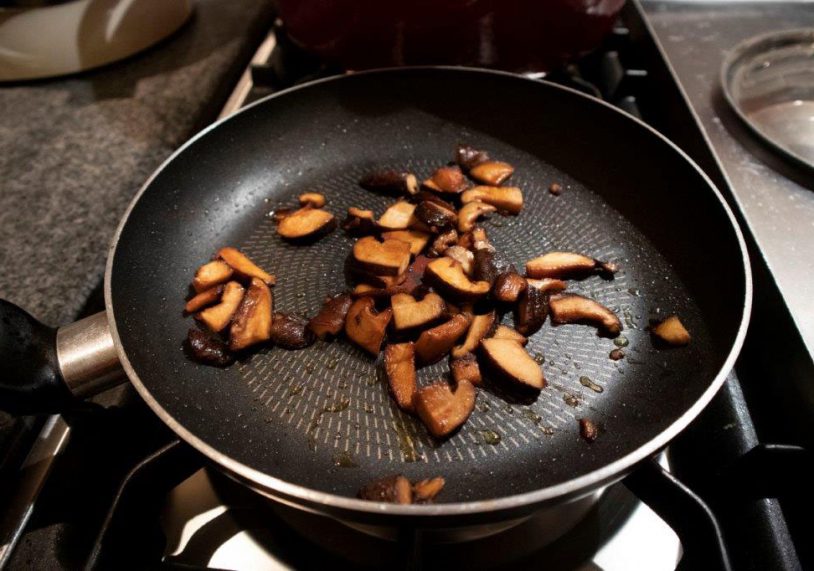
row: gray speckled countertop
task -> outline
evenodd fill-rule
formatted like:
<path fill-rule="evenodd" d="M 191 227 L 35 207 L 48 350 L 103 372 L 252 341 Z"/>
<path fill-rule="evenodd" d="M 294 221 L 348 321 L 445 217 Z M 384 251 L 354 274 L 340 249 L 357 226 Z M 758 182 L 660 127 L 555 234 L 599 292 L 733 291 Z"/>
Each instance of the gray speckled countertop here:
<path fill-rule="evenodd" d="M 193 19 L 167 41 L 131 59 L 73 77 L 13 85 L 0 85 L 0 297 L 17 303 L 48 324 L 55 325 L 73 320 L 102 278 L 108 244 L 124 210 L 145 179 L 178 145 L 215 118 L 273 19 L 269 0 L 196 0 Z"/>

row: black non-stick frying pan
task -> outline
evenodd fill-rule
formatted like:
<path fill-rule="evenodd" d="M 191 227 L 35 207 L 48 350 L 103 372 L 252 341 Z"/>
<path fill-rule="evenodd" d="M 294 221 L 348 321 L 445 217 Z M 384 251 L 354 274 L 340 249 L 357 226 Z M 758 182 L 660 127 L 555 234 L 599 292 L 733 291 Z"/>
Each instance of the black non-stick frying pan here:
<path fill-rule="evenodd" d="M 558 86 L 497 72 L 437 68 L 376 71 L 318 81 L 268 97 L 196 136 L 161 167 L 133 201 L 112 243 L 106 276 L 107 319 L 122 367 L 147 403 L 182 438 L 236 477 L 277 500 L 351 520 L 377 523 L 396 516 L 449 525 L 505 517 L 578 497 L 621 477 L 638 462 L 657 452 L 694 418 L 720 387 L 741 345 L 749 312 L 752 285 L 743 239 L 727 206 L 708 178 L 678 148 L 644 124 L 602 102 Z M 481 390 L 473 416 L 457 434 L 443 442 L 429 438 L 418 421 L 396 409 L 377 371 L 378 364 L 347 341 L 321 342 L 303 351 L 264 349 L 225 371 L 200 365 L 187 358 L 181 344 L 192 321 L 181 312 L 193 271 L 221 246 L 236 245 L 278 278 L 274 293 L 276 310 L 313 315 L 325 296 L 346 289 L 342 265 L 352 242 L 340 229 L 312 246 L 290 246 L 277 237 L 268 211 L 295 205 L 297 194 L 313 190 L 327 196 L 327 208 L 341 218 L 349 205 L 381 211 L 392 200 L 366 192 L 356 184 L 363 173 L 382 166 L 408 169 L 423 177 L 450 158 L 457 143 L 470 143 L 517 167 L 512 182 L 524 190 L 525 206 L 519 217 L 494 217 L 484 224 L 495 246 L 517 265 L 548 250 L 576 251 L 618 263 L 622 270 L 611 281 L 591 277 L 568 287 L 600 301 L 620 314 L 629 344 L 623 361 L 608 359 L 615 344 L 584 325 L 546 326 L 528 343 L 530 354 L 543 356 L 549 385 L 531 405 L 489 390 Z M 355 499 L 356 490 L 371 480 L 395 472 L 416 479 L 443 474 L 448 484 L 435 506 L 389 506 Z M 677 313 L 694 338 L 688 348 L 655 349 L 646 330 L 650 319 Z M 21 405 L 24 379 L 3 377 L 4 406 Z M 579 418 L 591 418 L 602 430 L 591 445 L 579 437 Z M 445 363 L 420 370 L 421 383 L 444 376 Z M 46 370 L 40 396 L 54 396 L 55 377 Z M 7 320 L 2 343 L 19 350 Z M 553 181 L 565 188 L 558 198 L 546 191 Z"/>

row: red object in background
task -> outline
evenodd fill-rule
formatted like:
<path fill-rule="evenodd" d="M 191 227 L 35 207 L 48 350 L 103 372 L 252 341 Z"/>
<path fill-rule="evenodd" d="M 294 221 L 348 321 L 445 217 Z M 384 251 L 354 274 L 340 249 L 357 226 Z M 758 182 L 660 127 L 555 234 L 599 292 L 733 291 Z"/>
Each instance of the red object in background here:
<path fill-rule="evenodd" d="M 475 65 L 521 71 L 542 71 L 552 69 L 595 48 L 610 30 L 625 0 L 410 0 L 399 2 L 392 0 L 277 0 L 280 15 L 291 39 L 306 50 L 349 69 L 360 69 L 401 65 L 440 64 Z"/>

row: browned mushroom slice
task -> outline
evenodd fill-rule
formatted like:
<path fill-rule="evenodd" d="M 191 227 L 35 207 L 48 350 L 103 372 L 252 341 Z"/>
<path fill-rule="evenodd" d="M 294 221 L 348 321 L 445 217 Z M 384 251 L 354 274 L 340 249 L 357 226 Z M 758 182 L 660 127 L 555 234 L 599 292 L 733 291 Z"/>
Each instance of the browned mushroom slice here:
<path fill-rule="evenodd" d="M 390 206 L 382 215 L 378 221 L 379 228 L 390 230 L 405 230 L 414 224 L 416 220 L 413 215 L 416 208 L 415 204 L 405 201 L 398 201 Z"/>
<path fill-rule="evenodd" d="M 305 348 L 313 344 L 315 340 L 315 335 L 309 327 L 309 321 L 299 316 L 286 314 L 279 312 L 275 312 L 272 319 L 271 336 L 271 341 L 276 345 L 285 349 L 292 350 L 297 350 Z"/>
<path fill-rule="evenodd" d="M 472 319 L 471 314 L 461 313 L 454 316 L 447 322 L 422 332 L 415 344 L 415 349 L 418 361 L 423 365 L 428 365 L 436 362 L 449 352 L 461 336 L 467 331 Z"/>
<path fill-rule="evenodd" d="M 388 309 L 377 314 L 374 309 L 375 301 L 368 296 L 354 301 L 348 311 L 345 323 L 345 331 L 349 339 L 372 355 L 378 355 L 382 343 L 384 339 L 387 326 L 392 316 L 392 310 Z"/>
<path fill-rule="evenodd" d="M 494 252 L 495 249 L 489 240 L 486 232 L 484 228 L 480 226 L 476 226 L 472 231 L 472 236 L 473 242 L 472 249 L 476 251 L 483 249 L 489 250 Z"/>
<path fill-rule="evenodd" d="M 466 191 L 461 195 L 461 199 L 464 204 L 468 204 L 477 201 L 491 205 L 500 210 L 508 212 L 512 214 L 517 214 L 523 209 L 523 195 L 519 188 L 511 187 L 477 186 Z"/>
<path fill-rule="evenodd" d="M 401 475 L 395 475 L 371 482 L 358 491 L 358 497 L 365 500 L 399 504 L 411 504 L 413 500 L 413 493 L 412 486 L 408 479 Z"/>
<path fill-rule="evenodd" d="M 373 211 L 369 210 L 364 210 L 349 206 L 347 216 L 341 227 L 350 234 L 355 235 L 363 235 L 375 233 L 379 230 Z"/>
<path fill-rule="evenodd" d="M 416 230 L 395 230 L 395 231 L 382 232 L 382 238 L 386 240 L 390 239 L 399 240 L 408 243 L 410 246 L 410 251 L 412 255 L 416 256 L 421 253 L 428 243 L 431 235 L 428 233 Z"/>
<path fill-rule="evenodd" d="M 594 274 L 599 274 L 610 279 L 617 270 L 614 264 L 600 261 L 580 254 L 565 252 L 550 252 L 528 261 L 526 265 L 526 274 L 532 278 L 558 278 L 562 279 L 581 278 Z"/>
<path fill-rule="evenodd" d="M 350 307 L 353 302 L 351 296 L 346 293 L 342 293 L 332 297 L 327 297 L 319 313 L 310 320 L 307 327 L 321 339 L 334 336 L 343 330 L 347 313 Z"/>
<path fill-rule="evenodd" d="M 204 310 L 195 315 L 195 318 L 204 323 L 212 332 L 219 332 L 226 328 L 243 300 L 245 289 L 237 282 L 231 281 L 226 284 L 219 303 Z"/>
<path fill-rule="evenodd" d="M 458 166 L 444 166 L 436 170 L 431 177 L 423 182 L 422 186 L 436 192 L 452 194 L 458 194 L 462 192 L 469 186 L 465 176 Z"/>
<path fill-rule="evenodd" d="M 526 351 L 520 343 L 510 339 L 489 338 L 481 341 L 481 351 L 491 373 L 500 379 L 530 389 L 539 391 L 546 386 L 546 381 L 540 366 Z"/>
<path fill-rule="evenodd" d="M 409 265 L 411 257 L 410 250 L 410 245 L 399 240 L 388 239 L 380 242 L 374 237 L 368 236 L 357 240 L 353 247 L 353 258 L 363 270 L 374 274 L 392 276 L 403 274 Z"/>
<path fill-rule="evenodd" d="M 392 296 L 391 300 L 394 328 L 401 332 L 420 327 L 425 328 L 440 319 L 445 314 L 446 305 L 443 299 L 436 293 L 428 293 L 420 302 L 408 294 L 401 293 Z"/>
<path fill-rule="evenodd" d="M 548 314 L 548 294 L 534 287 L 529 287 L 523 292 L 515 309 L 515 329 L 521 334 L 525 336 L 530 336 L 537 332 L 542 326 Z"/>
<path fill-rule="evenodd" d="M 234 316 L 230 330 L 230 339 L 229 346 L 232 351 L 242 350 L 250 346 L 270 339 L 272 326 L 272 313 L 273 299 L 269 287 L 261 280 L 257 278 L 252 278 L 251 282 L 241 303 Z M 224 300 L 227 295 L 224 291 Z"/>
<path fill-rule="evenodd" d="M 449 435 L 465 423 L 473 411 L 477 394 L 476 388 L 470 382 L 464 381 L 457 385 L 454 391 L 446 382 L 437 382 L 419 389 L 415 398 L 415 406 L 417 414 L 430 433 L 437 438 L 442 438 Z"/>
<path fill-rule="evenodd" d="M 482 184 L 494 186 L 499 186 L 509 178 L 514 173 L 514 167 L 507 163 L 498 161 L 486 161 L 475 166 L 469 170 L 469 176 Z"/>
<path fill-rule="evenodd" d="M 563 291 L 567 286 L 566 282 L 558 279 L 552 278 L 535 279 L 527 278 L 528 286 L 539 290 L 545 293 L 557 293 Z"/>
<path fill-rule="evenodd" d="M 580 433 L 581 437 L 589 443 L 595 441 L 598 436 L 598 429 L 594 422 L 589 419 L 585 418 L 579 419 Z"/>
<path fill-rule="evenodd" d="M 235 357 L 229 350 L 226 344 L 220 339 L 197 329 L 189 329 L 187 341 L 190 353 L 195 360 L 202 363 L 222 367 L 227 366 L 234 362 Z"/>
<path fill-rule="evenodd" d="M 468 232 L 473 229 L 478 219 L 482 216 L 496 211 L 495 206 L 478 201 L 473 201 L 464 205 L 458 212 L 458 230 L 461 232 Z"/>
<path fill-rule="evenodd" d="M 184 310 L 188 313 L 193 313 L 218 301 L 219 301 L 223 292 L 223 286 L 216 286 L 203 291 L 186 302 Z"/>
<path fill-rule="evenodd" d="M 283 219 L 277 226 L 277 232 L 284 239 L 292 241 L 309 241 L 323 236 L 331 232 L 336 226 L 336 220 L 332 213 L 322 209 L 312 208 L 310 206 L 299 209 Z"/>
<path fill-rule="evenodd" d="M 453 228 L 451 228 L 446 231 L 438 235 L 433 242 L 428 252 L 429 256 L 437 257 L 443 255 L 446 250 L 457 242 L 457 231 Z"/>
<path fill-rule="evenodd" d="M 406 343 L 390 344 L 385 347 L 384 356 L 384 364 L 390 390 L 399 407 L 408 412 L 414 412 L 414 399 L 417 389 L 415 358 L 414 346 L 412 342 Z"/>
<path fill-rule="evenodd" d="M 351 296 L 355 299 L 363 297 L 371 297 L 375 299 L 381 299 L 390 298 L 392 294 L 388 288 L 384 287 L 378 287 L 365 283 L 359 283 L 352 289 Z"/>
<path fill-rule="evenodd" d="M 463 169 L 468 171 L 480 164 L 490 160 L 488 153 L 485 151 L 479 150 L 467 145 L 460 145 L 456 148 L 455 157 L 455 162 Z"/>
<path fill-rule="evenodd" d="M 487 336 L 493 329 L 496 319 L 496 311 L 490 311 L 489 313 L 473 316 L 471 324 L 463 343 L 455 347 L 451 351 L 452 357 L 462 357 L 476 350 L 479 345 L 481 340 Z"/>
<path fill-rule="evenodd" d="M 222 260 L 216 260 L 203 265 L 197 270 L 192 283 L 194 290 L 199 293 L 226 282 L 233 276 L 235 270 Z"/>
<path fill-rule="evenodd" d="M 381 170 L 370 173 L 361 179 L 359 183 L 366 190 L 391 194 L 403 194 L 412 195 L 418 193 L 418 182 L 415 176 L 408 172 L 402 172 L 394 170 Z"/>
<path fill-rule="evenodd" d="M 436 477 L 431 479 L 425 479 L 418 482 L 413 485 L 414 503 L 431 503 L 434 499 L 443 489 L 445 485 L 445 481 L 443 477 Z"/>
<path fill-rule="evenodd" d="M 456 212 L 456 208 L 454 205 L 437 194 L 423 189 L 410 199 L 416 204 L 426 201 L 435 204 L 449 211 Z"/>
<path fill-rule="evenodd" d="M 468 301 L 475 302 L 486 297 L 491 289 L 487 281 L 472 281 L 466 276 L 459 262 L 445 257 L 432 260 L 427 266 L 425 273 L 426 280 L 444 295 L 459 301 Z"/>
<path fill-rule="evenodd" d="M 492 336 L 495 339 L 506 339 L 518 342 L 523 346 L 527 345 L 528 339 L 514 329 L 505 325 L 499 325 Z"/>
<path fill-rule="evenodd" d="M 494 262 L 494 252 L 489 249 L 478 249 L 474 251 L 473 264 L 473 269 L 472 276 L 474 280 L 488 282 L 490 286 L 494 284 L 498 275 L 496 266 Z"/>
<path fill-rule="evenodd" d="M 435 202 L 425 200 L 419 203 L 414 212 L 415 218 L 425 226 L 435 232 L 447 227 L 456 225 L 457 221 L 457 213 Z"/>
<path fill-rule="evenodd" d="M 348 268 L 350 274 L 353 279 L 359 282 L 381 288 L 391 288 L 404 282 L 408 274 L 406 272 L 395 276 L 381 275 L 369 272 L 362 269 L 352 263 Z"/>
<path fill-rule="evenodd" d="M 650 329 L 651 333 L 658 339 L 667 344 L 673 346 L 685 346 L 690 342 L 691 338 L 689 333 L 676 315 L 671 315 Z"/>
<path fill-rule="evenodd" d="M 558 294 L 550 297 L 549 304 L 553 324 L 582 323 L 597 326 L 600 334 L 611 337 L 617 337 L 623 328 L 619 319 L 610 309 L 591 299 L 575 294 Z"/>
<path fill-rule="evenodd" d="M 246 255 L 234 248 L 228 247 L 219 250 L 217 256 L 229 265 L 235 272 L 240 277 L 247 280 L 251 278 L 258 278 L 268 285 L 274 285 L 276 281 L 274 276 L 266 272 L 251 261 Z"/>
<path fill-rule="evenodd" d="M 493 298 L 500 302 L 507 303 L 515 303 L 526 289 L 527 285 L 526 280 L 516 272 L 512 265 L 509 269 L 499 274 L 496 279 L 492 290 Z"/>
<path fill-rule="evenodd" d="M 444 250 L 443 255 L 457 261 L 461 264 L 462 268 L 467 275 L 471 277 L 473 269 L 474 257 L 472 252 L 458 245 L 452 245 Z"/>
<path fill-rule="evenodd" d="M 301 206 L 310 206 L 314 208 L 321 208 L 326 205 L 326 200 L 324 195 L 317 193 L 313 192 L 304 193 L 298 196 L 298 200 Z"/>
<path fill-rule="evenodd" d="M 458 384 L 466 381 L 478 387 L 482 382 L 482 378 L 479 366 L 476 357 L 471 353 L 467 353 L 459 357 L 451 357 L 449 365 L 454 381 Z"/>

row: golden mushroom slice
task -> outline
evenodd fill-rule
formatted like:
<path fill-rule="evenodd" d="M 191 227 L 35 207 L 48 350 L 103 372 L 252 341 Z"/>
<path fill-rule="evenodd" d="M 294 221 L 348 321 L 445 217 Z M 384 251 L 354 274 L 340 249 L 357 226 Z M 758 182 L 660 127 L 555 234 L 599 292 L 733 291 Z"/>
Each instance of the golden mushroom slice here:
<path fill-rule="evenodd" d="M 234 316 L 230 330 L 230 337 L 229 348 L 233 351 L 238 351 L 261 342 L 269 340 L 271 336 L 273 299 L 270 289 L 262 279 L 253 278 Z M 224 291 L 224 300 L 227 295 Z"/>
<path fill-rule="evenodd" d="M 439 381 L 418 390 L 415 399 L 416 412 L 429 432 L 436 438 L 442 438 L 448 436 L 465 423 L 474 409 L 477 393 L 477 389 L 469 382 L 463 381 L 453 390 L 447 382 Z"/>
<path fill-rule="evenodd" d="M 422 184 L 424 188 L 435 192 L 451 194 L 458 194 L 464 191 L 469 185 L 464 174 L 456 164 L 455 166 L 446 166 L 438 168 L 429 179 L 425 180 Z"/>
<path fill-rule="evenodd" d="M 466 204 L 458 211 L 458 230 L 463 233 L 471 231 L 475 226 L 478 219 L 485 215 L 497 211 L 496 206 L 475 200 Z"/>
<path fill-rule="evenodd" d="M 384 364 L 390 390 L 399 407 L 408 412 L 414 412 L 414 398 L 417 392 L 417 387 L 414 344 L 410 342 L 405 343 L 390 344 L 385 347 L 384 356 Z"/>
<path fill-rule="evenodd" d="M 581 254 L 568 252 L 550 252 L 528 261 L 526 265 L 526 272 L 529 278 L 544 278 L 573 279 L 583 278 L 595 274 L 608 278 L 612 278 L 617 269 L 616 265 L 608 262 L 604 262 Z"/>
<path fill-rule="evenodd" d="M 474 354 L 467 353 L 460 357 L 451 357 L 449 365 L 454 381 L 459 384 L 465 381 L 477 386 L 482 383 L 482 378 L 478 362 Z"/>
<path fill-rule="evenodd" d="M 353 301 L 350 295 L 346 293 L 342 293 L 335 296 L 326 298 L 319 313 L 310 320 L 308 324 L 308 328 L 321 339 L 333 337 L 339 334 L 344 328 L 346 316 Z"/>
<path fill-rule="evenodd" d="M 366 236 L 356 241 L 353 247 L 353 257 L 360 268 L 375 275 L 394 276 L 403 274 L 409 266 L 411 257 L 409 244 L 399 240 L 387 239 L 382 242 L 371 236 Z"/>
<path fill-rule="evenodd" d="M 214 260 L 203 265 L 197 270 L 192 283 L 194 290 L 199 293 L 226 282 L 233 276 L 235 270 L 222 260 Z"/>
<path fill-rule="evenodd" d="M 186 313 L 193 313 L 220 300 L 222 294 L 224 289 L 222 285 L 218 285 L 203 291 L 187 301 L 184 309 Z"/>
<path fill-rule="evenodd" d="M 415 204 L 403 200 L 390 205 L 378 220 L 378 226 L 383 229 L 390 230 L 405 230 L 414 225 L 416 220 L 414 216 L 414 212 L 416 208 Z"/>
<path fill-rule="evenodd" d="M 203 310 L 194 316 L 203 323 L 213 332 L 220 332 L 228 326 L 239 307 L 243 298 L 245 291 L 242 285 L 235 281 L 230 281 L 224 287 L 219 303 Z"/>
<path fill-rule="evenodd" d="M 517 342 L 523 346 L 527 345 L 528 339 L 514 329 L 505 325 L 499 325 L 492 336 L 495 339 L 508 339 Z"/>
<path fill-rule="evenodd" d="M 458 358 L 463 357 L 477 349 L 482 339 L 489 335 L 494 327 L 496 320 L 496 313 L 494 310 L 482 315 L 474 315 L 466 336 L 462 344 L 454 347 L 451 351 L 451 356 Z"/>
<path fill-rule="evenodd" d="M 575 294 L 558 294 L 550 297 L 548 302 L 553 324 L 581 323 L 592 325 L 598 328 L 600 335 L 611 337 L 617 337 L 623 328 L 621 322 L 615 313 L 597 301 Z"/>
<path fill-rule="evenodd" d="M 469 170 L 469 176 L 482 184 L 494 186 L 499 186 L 509 178 L 514 173 L 514 167 L 508 163 L 497 161 L 486 161 L 478 164 Z"/>
<path fill-rule="evenodd" d="M 415 256 L 421 253 L 429 242 L 430 238 L 430 234 L 429 233 L 417 230 L 395 230 L 381 233 L 384 240 L 394 239 L 408 243 L 410 246 L 410 253 Z"/>
<path fill-rule="evenodd" d="M 217 256 L 228 264 L 235 272 L 240 277 L 247 280 L 254 278 L 258 278 L 268 285 L 274 285 L 276 281 L 274 276 L 266 272 L 251 261 L 246 255 L 234 248 L 230 247 L 225 247 L 218 251 Z"/>
<path fill-rule="evenodd" d="M 473 202 L 480 202 L 492 205 L 498 209 L 514 214 L 518 214 L 522 210 L 524 202 L 522 193 L 520 189 L 515 187 L 477 186 L 462 193 L 461 198 L 462 203 L 466 205 Z"/>
<path fill-rule="evenodd" d="M 567 286 L 567 282 L 553 278 L 549 278 L 537 279 L 527 278 L 526 280 L 529 287 L 532 287 L 541 291 L 544 293 L 557 293 L 563 291 Z"/>
<path fill-rule="evenodd" d="M 485 281 L 471 281 L 466 275 L 460 263 L 450 258 L 442 257 L 433 260 L 427 265 L 424 276 L 439 292 L 455 300 L 475 302 L 486 297 L 491 289 L 489 283 Z"/>
<path fill-rule="evenodd" d="M 387 326 L 392 316 L 392 312 L 389 308 L 379 313 L 375 313 L 375 301 L 369 297 L 364 297 L 354 301 L 348 311 L 345 321 L 345 331 L 349 339 L 366 351 L 374 356 L 378 354 L 385 336 Z"/>
<path fill-rule="evenodd" d="M 474 257 L 473 253 L 469 250 L 456 244 L 446 247 L 443 251 L 443 255 L 459 262 L 467 276 L 471 276 L 473 271 Z"/>
<path fill-rule="evenodd" d="M 310 241 L 321 237 L 331 232 L 336 226 L 336 218 L 329 212 L 319 208 L 314 208 L 307 206 L 292 213 L 281 220 L 277 226 L 277 232 L 283 238 L 290 241 Z"/>
<path fill-rule="evenodd" d="M 316 208 L 321 208 L 326 205 L 326 200 L 324 195 L 314 192 L 302 193 L 304 194 L 299 195 L 298 200 L 301 206 L 310 206 Z"/>
<path fill-rule="evenodd" d="M 522 388 L 538 391 L 546 386 L 546 381 L 541 367 L 528 353 L 519 342 L 509 339 L 488 338 L 481 341 L 481 352 L 490 372 L 496 377 Z"/>
<path fill-rule="evenodd" d="M 425 366 L 436 362 L 451 351 L 458 339 L 465 334 L 472 320 L 471 314 L 460 312 L 444 323 L 422 332 L 415 344 L 415 349 L 418 362 Z"/>
<path fill-rule="evenodd" d="M 393 324 L 396 331 L 402 332 L 418 328 L 426 328 L 443 317 L 446 312 L 446 302 L 437 294 L 431 291 L 421 301 L 417 301 L 413 296 L 405 293 L 396 294 L 391 297 L 391 305 L 393 312 Z"/>
<path fill-rule="evenodd" d="M 690 343 L 691 337 L 687 330 L 676 315 L 672 315 L 650 328 L 651 334 L 661 341 L 672 346 L 684 346 Z"/>
<path fill-rule="evenodd" d="M 378 232 L 379 228 L 374 215 L 373 211 L 360 209 L 355 207 L 348 207 L 347 216 L 342 224 L 342 228 L 351 235 L 357 236 L 371 234 Z"/>

